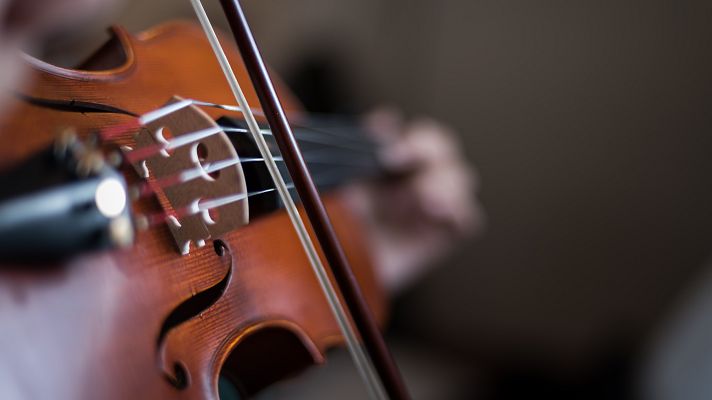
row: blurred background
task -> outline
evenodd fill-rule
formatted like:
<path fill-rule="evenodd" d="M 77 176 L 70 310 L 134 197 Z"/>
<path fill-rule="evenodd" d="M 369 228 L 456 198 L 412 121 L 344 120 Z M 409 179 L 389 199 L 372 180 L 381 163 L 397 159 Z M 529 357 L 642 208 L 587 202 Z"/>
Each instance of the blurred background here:
<path fill-rule="evenodd" d="M 704 304 L 706 264 L 712 246 L 712 109 L 712 3 L 705 1 L 636 1 L 340 0 L 245 0 L 243 4 L 267 61 L 283 76 L 311 111 L 360 113 L 380 104 L 396 105 L 411 116 L 430 115 L 457 129 L 465 152 L 480 172 L 488 225 L 483 236 L 473 239 L 396 300 L 388 335 L 415 398 L 517 399 L 544 396 L 551 399 L 697 398 L 666 396 L 666 388 L 683 386 L 685 368 L 706 371 L 704 357 L 670 372 L 659 361 L 686 345 L 703 353 L 708 336 L 675 342 L 677 327 L 698 315 L 712 314 L 712 304 L 690 313 L 690 304 Z M 117 22 L 135 33 L 171 18 L 193 18 L 189 2 L 172 0 L 130 1 L 56 44 L 55 54 L 70 45 L 89 50 L 106 39 L 105 26 Z M 269 390 L 262 398 L 362 398 L 364 392 L 344 353 L 335 351 L 327 365 Z M 216 1 L 205 1 L 216 24 L 225 26 Z"/>

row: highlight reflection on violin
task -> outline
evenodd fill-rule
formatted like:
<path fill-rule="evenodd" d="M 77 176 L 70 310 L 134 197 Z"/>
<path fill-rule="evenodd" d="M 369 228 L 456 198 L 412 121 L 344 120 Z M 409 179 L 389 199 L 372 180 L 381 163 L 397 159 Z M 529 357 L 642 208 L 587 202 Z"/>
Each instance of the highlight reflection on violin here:
<path fill-rule="evenodd" d="M 408 398 L 371 317 L 382 327 L 386 320 L 388 295 L 408 284 L 460 237 L 476 229 L 480 216 L 472 196 L 476 188 L 475 176 L 458 151 L 454 135 L 436 121 L 424 119 L 406 123 L 394 110 L 377 110 L 360 120 L 308 114 L 275 75 L 268 76 L 237 2 L 222 1 L 239 47 L 223 32 L 218 41 L 197 0 L 193 2 L 201 23 L 169 22 L 136 34 L 116 26 L 109 41 L 77 68 L 62 68 L 15 52 L 18 47 L 35 44 L 58 24 L 76 23 L 102 2 L 7 2 L 3 47 L 3 110 L 0 128 L 2 183 L 0 210 L 0 326 L 0 397 L 24 399 L 135 398 L 217 398 L 220 377 L 248 396 L 325 358 L 327 348 L 346 343 L 373 398 Z M 36 376 L 44 368 L 53 372 Z"/>

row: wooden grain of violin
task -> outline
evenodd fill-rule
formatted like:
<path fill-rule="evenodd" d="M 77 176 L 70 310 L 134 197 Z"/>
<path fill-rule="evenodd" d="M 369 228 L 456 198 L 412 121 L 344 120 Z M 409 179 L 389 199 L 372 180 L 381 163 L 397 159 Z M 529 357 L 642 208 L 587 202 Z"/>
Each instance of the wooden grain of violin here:
<path fill-rule="evenodd" d="M 123 215 L 115 215 L 107 239 L 125 245 L 119 249 L 91 252 L 58 261 L 42 256 L 43 246 L 34 247 L 35 256 L 46 259 L 29 267 L 15 262 L 0 266 L 0 399 L 217 399 L 218 377 L 226 377 L 248 396 L 313 364 L 323 363 L 326 349 L 343 343 L 343 337 L 301 243 L 274 185 L 258 144 L 248 136 L 252 128 L 243 108 L 234 107 L 235 97 L 201 28 L 192 22 L 169 22 L 133 36 L 120 27 L 112 27 L 112 38 L 77 69 L 62 68 L 25 56 L 31 83 L 12 100 L 12 113 L 1 122 L 0 170 L 9 170 L 47 149 L 52 154 L 69 149 L 81 155 L 71 167 L 81 175 L 115 163 L 133 196 Z M 280 101 L 269 96 L 270 83 L 237 2 L 222 1 L 241 51 L 224 35 L 220 35 L 226 56 L 250 106 L 263 109 L 255 114 L 269 146 L 281 171 L 295 177 L 288 189 L 296 189 L 310 218 L 309 237 L 316 241 L 321 262 L 331 265 L 345 263 L 328 276 L 339 286 L 339 298 L 345 301 L 359 335 L 389 398 L 408 398 L 380 337 L 373 338 L 360 306 L 382 323 L 386 316 L 385 297 L 375 278 L 360 222 L 352 215 L 337 192 L 327 191 L 323 199 L 338 241 L 330 244 L 330 228 L 313 219 L 321 201 L 308 197 L 311 181 L 328 190 L 364 171 L 373 154 L 369 142 L 336 137 L 303 127 L 309 119 L 285 86 L 279 81 L 273 82 Z M 290 129 L 280 117 L 281 107 L 297 127 L 291 144 Z M 32 249 L 43 237 L 23 236 L 21 245 Z M 357 148 L 358 157 L 339 165 L 349 147 Z M 127 232 L 126 217 L 143 229 Z M 313 174 L 299 176 L 301 159 Z M 351 270 L 359 287 L 348 287 Z"/>

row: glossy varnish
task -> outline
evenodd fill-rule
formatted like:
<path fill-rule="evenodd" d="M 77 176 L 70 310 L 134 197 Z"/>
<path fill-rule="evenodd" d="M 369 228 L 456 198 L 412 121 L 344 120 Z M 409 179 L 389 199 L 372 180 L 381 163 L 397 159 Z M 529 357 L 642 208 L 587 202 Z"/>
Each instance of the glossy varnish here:
<path fill-rule="evenodd" d="M 258 383 L 245 383 L 251 392 L 286 373 L 268 365 L 284 363 L 306 353 L 314 363 L 323 362 L 325 349 L 340 342 L 339 332 L 285 213 L 277 212 L 259 219 L 181 257 L 166 227 L 161 226 L 140 232 L 133 248 L 78 258 L 59 266 L 31 271 L 21 267 L 0 266 L 0 398 L 59 399 L 126 399 L 217 398 L 217 376 L 228 359 L 226 376 L 246 374 Z M 98 103 L 139 115 L 164 104 L 174 95 L 217 103 L 232 103 L 231 96 L 208 44 L 196 26 L 183 22 L 166 24 L 134 37 L 115 27 L 115 39 L 85 65 L 102 70 L 74 70 L 58 68 L 27 58 L 32 82 L 23 95 L 38 99 Z M 71 112 L 34 105 L 18 98 L 0 127 L 0 168 L 5 168 L 50 143 L 62 127 L 73 126 L 84 136 L 102 127 L 129 122 L 133 116 L 114 112 Z M 371 309 L 380 321 L 384 315 L 383 295 L 375 281 L 359 223 L 348 211 L 337 195 L 325 199 L 327 209 Z M 247 349 L 243 360 L 228 356 L 242 343 L 270 348 L 269 338 L 288 336 L 297 340 L 274 343 L 280 354 L 258 359 L 261 348 Z M 225 49 L 241 82 L 249 82 L 242 63 L 230 44 Z M 136 212 L 150 213 L 162 210 L 156 198 L 135 203 Z M 290 94 L 278 83 L 279 94 L 288 111 L 298 109 Z M 102 67 L 119 52 L 123 61 L 110 69 Z M 256 96 L 247 84 L 243 84 L 250 104 L 258 105 Z M 230 114 L 224 110 L 208 109 L 211 118 Z M 137 182 L 139 178 L 127 167 L 128 182 Z M 262 332 L 271 332 L 263 341 L 250 341 Z M 129 135 L 118 138 L 118 144 L 132 144 Z"/>

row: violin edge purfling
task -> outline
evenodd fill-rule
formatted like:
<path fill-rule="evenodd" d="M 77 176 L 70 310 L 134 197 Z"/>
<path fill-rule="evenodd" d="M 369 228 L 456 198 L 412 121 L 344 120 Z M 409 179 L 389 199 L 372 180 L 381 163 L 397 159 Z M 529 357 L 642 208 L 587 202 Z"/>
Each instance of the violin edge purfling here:
<path fill-rule="evenodd" d="M 133 249 L 84 255 L 45 273 L 0 270 L 0 314 L 2 330 L 0 370 L 12 370 L 17 380 L 1 387 L 0 397 L 11 398 L 18 393 L 24 398 L 88 399 L 95 398 L 216 398 L 218 377 L 225 364 L 247 339 L 259 337 L 260 332 L 282 332 L 292 345 L 283 347 L 311 363 L 323 361 L 324 351 L 342 340 L 305 258 L 283 212 L 275 212 L 219 238 L 227 251 L 219 255 L 214 239 L 188 256 L 180 257 L 165 226 L 138 232 Z M 32 97 L 100 103 L 140 115 L 163 104 L 175 95 L 209 101 L 219 104 L 230 104 L 231 96 L 200 30 L 188 22 L 165 24 L 133 37 L 118 27 L 113 45 L 102 50 L 103 56 L 117 50 L 129 55 L 119 67 L 95 71 L 62 69 L 27 60 L 33 81 L 24 93 Z M 0 124 L 5 145 L 0 150 L 4 163 L 9 166 L 53 141 L 56 127 L 73 126 L 83 138 L 102 127 L 125 123 L 133 116 L 106 112 L 80 113 L 41 107 L 17 99 L 13 105 L 17 111 Z M 385 318 L 385 297 L 375 278 L 366 243 L 355 220 L 336 193 L 324 199 L 367 300 L 380 322 Z M 167 332 L 160 347 L 156 342 L 167 318 L 177 307 L 207 291 L 211 297 Z M 275 369 L 263 363 L 268 357 L 253 356 L 255 365 L 263 366 L 261 380 L 250 387 L 252 393 L 277 378 Z M 142 213 L 160 211 L 160 204 L 153 197 L 134 202 L 135 209 Z M 238 76 L 248 79 L 235 51 L 228 48 L 226 52 Z M 279 83 L 277 87 L 288 109 L 299 110 L 291 95 Z M 139 177 L 131 170 L 123 169 L 129 185 L 139 182 Z M 233 113 L 209 108 L 205 111 L 214 119 Z M 107 146 L 131 143 L 132 137 L 126 134 Z M 55 372 L 37 377 L 36 371 L 49 368 Z M 251 103 L 257 101 L 253 90 L 245 88 Z M 196 78 L 194 70 L 204 71 Z"/>

